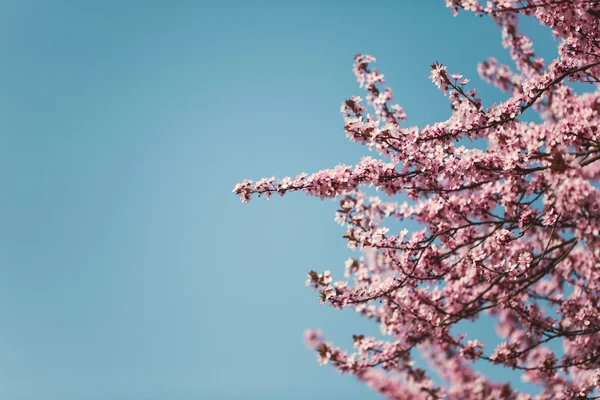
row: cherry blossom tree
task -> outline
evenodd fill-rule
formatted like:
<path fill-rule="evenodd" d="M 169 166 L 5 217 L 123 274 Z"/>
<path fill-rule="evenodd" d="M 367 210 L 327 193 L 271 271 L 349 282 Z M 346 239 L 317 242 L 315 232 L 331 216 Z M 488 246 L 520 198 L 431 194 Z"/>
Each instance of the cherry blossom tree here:
<path fill-rule="evenodd" d="M 354 72 L 360 86 L 366 90 L 366 98 L 352 97 L 341 104 L 347 137 L 377 151 L 379 158 L 365 157 L 353 166 L 339 165 L 332 169 L 280 179 L 244 180 L 233 189 L 245 203 L 253 197 L 301 191 L 320 198 L 340 198 L 335 220 L 346 228 L 347 247 L 362 249 L 362 256 L 346 261 L 344 280 L 335 280 L 330 271 L 310 272 L 306 283 L 319 292 L 320 301 L 339 309 L 348 307 L 379 324 L 384 340 L 358 335 L 353 336 L 354 349 L 342 349 L 329 342 L 317 331 L 306 331 L 306 343 L 316 351 L 320 363 L 329 364 L 341 372 L 351 374 L 388 399 L 600 399 L 600 197 L 598 187 L 600 176 L 600 0 L 491 0 L 483 4 L 476 0 L 445 0 L 455 15 L 462 9 L 493 18 L 502 33 L 502 43 L 515 63 L 515 71 L 491 57 L 478 66 L 479 75 L 508 94 L 508 100 L 486 107 L 467 79 L 438 63 L 431 65 L 430 79 L 449 99 L 453 112 L 449 119 L 419 128 L 404 126 L 405 112 L 393 100 L 392 90 L 385 86 L 384 76 L 374 67 L 374 56 L 355 55 Z M 519 31 L 519 15 L 532 17 L 551 29 L 558 42 L 558 58 L 547 63 L 534 52 L 530 39 Z M 522 380 L 540 386 L 535 397 L 478 373 L 473 363 L 479 360 L 520 371 Z M 459 321 L 475 321 L 485 312 L 497 320 L 497 333 L 504 342 L 494 348 L 455 329 Z M 416 220 L 422 230 L 392 232 L 383 225 L 390 221 Z M 361 188 L 369 185 L 389 196 L 404 194 L 411 201 L 402 203 L 365 195 Z M 414 366 L 415 349 L 429 362 L 428 372 Z M 527 109 L 540 115 L 541 123 L 525 122 L 522 115 Z M 485 150 L 460 145 L 467 139 L 485 141 Z M 586 91 L 575 91 L 569 81 L 587 85 Z M 550 349 L 557 343 L 563 347 L 562 355 Z M 439 384 L 431 376 L 431 370 L 445 381 Z"/>

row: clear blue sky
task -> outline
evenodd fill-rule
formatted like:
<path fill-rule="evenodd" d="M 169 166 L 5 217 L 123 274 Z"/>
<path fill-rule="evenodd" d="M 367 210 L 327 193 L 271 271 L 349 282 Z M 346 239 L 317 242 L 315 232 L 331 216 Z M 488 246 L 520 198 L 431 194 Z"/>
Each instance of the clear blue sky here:
<path fill-rule="evenodd" d="M 362 94 L 350 69 L 355 52 L 372 53 L 407 112 L 410 124 L 423 125 L 449 116 L 448 102 L 428 80 L 429 64 L 436 60 L 469 77 L 487 98 L 497 102 L 505 96 L 477 79 L 476 63 L 491 55 L 508 60 L 493 21 L 468 15 L 454 19 L 441 1 L 343 1 L 235 1 L 55 1 L 11 0 L 0 4 L 0 398 L 16 400 L 135 399 L 143 400 L 234 399 L 372 399 L 377 397 L 352 379 L 317 365 L 314 354 L 304 349 L 301 332 L 307 327 L 321 328 L 329 338 L 347 346 L 353 333 L 377 333 L 377 328 L 351 314 L 320 306 L 314 293 L 303 285 L 308 269 L 330 269 L 341 276 L 347 255 L 342 229 L 333 222 L 336 203 L 297 195 L 242 205 L 230 190 L 241 179 L 291 175 L 358 161 L 368 150 L 345 139 L 339 105 L 347 96 Z M 549 32 L 526 25 L 538 50 L 549 59 L 555 52 Z M 490 325 L 478 323 L 469 337 L 484 337 Z"/>

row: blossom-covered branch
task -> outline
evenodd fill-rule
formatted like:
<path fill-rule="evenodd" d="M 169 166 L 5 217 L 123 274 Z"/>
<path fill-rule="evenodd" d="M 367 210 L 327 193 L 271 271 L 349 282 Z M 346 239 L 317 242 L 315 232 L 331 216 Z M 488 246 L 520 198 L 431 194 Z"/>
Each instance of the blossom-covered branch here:
<path fill-rule="evenodd" d="M 356 95 L 341 104 L 347 138 L 374 149 L 381 159 L 366 157 L 354 166 L 341 165 L 309 175 L 241 182 L 233 190 L 245 202 L 256 196 L 302 191 L 321 198 L 340 198 L 335 220 L 347 230 L 344 236 L 349 248 L 362 250 L 363 255 L 346 261 L 344 280 L 335 280 L 331 271 L 309 273 L 306 283 L 319 293 L 320 301 L 336 308 L 351 308 L 379 325 L 385 341 L 354 334 L 354 349 L 348 352 L 326 341 L 318 331 L 307 331 L 306 343 L 316 350 L 319 361 L 354 376 L 388 399 L 579 399 L 600 397 L 600 205 L 600 0 L 497 0 L 481 3 L 476 0 L 446 0 L 452 11 L 466 10 L 492 17 L 501 29 L 502 42 L 514 62 L 515 70 L 491 58 L 478 65 L 481 78 L 508 93 L 506 101 L 486 106 L 469 80 L 438 62 L 431 64 L 430 79 L 449 98 L 452 114 L 449 119 L 423 127 L 404 126 L 406 116 L 401 106 L 392 103 L 393 91 L 385 85 L 384 75 L 374 68 L 375 57 L 357 54 L 354 69 L 359 85 L 366 90 L 366 101 Z M 534 53 L 532 41 L 519 31 L 519 14 L 534 17 L 559 39 L 558 58 L 548 63 Z M 519 392 L 507 382 L 495 382 L 476 371 L 471 363 L 478 360 L 521 371 L 523 380 L 539 386 L 537 396 Z M 496 347 L 487 346 L 475 335 L 456 331 L 458 322 L 478 319 L 483 312 L 497 319 L 497 333 L 504 341 Z M 406 194 L 410 201 L 401 203 L 364 195 L 362 188 L 370 185 L 390 196 Z M 431 369 L 447 383 L 441 385 L 427 372 L 414 366 L 413 355 L 417 350 L 429 361 Z M 392 232 L 386 224 L 389 220 L 418 222 L 420 230 Z M 482 139 L 488 144 L 484 150 L 457 145 L 459 139 Z M 523 111 L 530 109 L 540 114 L 542 123 L 522 121 Z M 579 82 L 591 86 L 587 93 L 577 93 L 567 82 Z M 559 356 L 552 349 L 555 343 L 562 344 L 565 353 Z"/>

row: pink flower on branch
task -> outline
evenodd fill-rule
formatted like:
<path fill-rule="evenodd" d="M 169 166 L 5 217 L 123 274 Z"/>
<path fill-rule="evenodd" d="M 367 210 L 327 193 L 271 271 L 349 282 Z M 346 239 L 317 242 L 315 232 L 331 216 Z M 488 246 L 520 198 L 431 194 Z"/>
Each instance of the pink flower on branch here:
<path fill-rule="evenodd" d="M 335 280 L 335 273 L 310 271 L 306 283 L 318 292 L 320 301 L 336 308 L 350 308 L 379 325 L 383 340 L 353 334 L 353 350 L 344 350 L 325 340 L 319 331 L 308 331 L 305 336 L 306 345 L 316 350 L 318 361 L 355 377 L 387 399 L 570 399 L 598 398 L 600 382 L 600 198 L 600 3 L 592 0 L 491 0 L 446 0 L 453 13 L 465 10 L 492 17 L 501 29 L 503 42 L 516 66 L 515 72 L 490 57 L 477 68 L 482 78 L 510 94 L 506 101 L 486 107 L 466 78 L 437 62 L 431 65 L 430 79 L 449 99 L 452 111 L 450 118 L 420 128 L 403 126 L 406 116 L 402 107 L 392 103 L 394 96 L 370 55 L 355 56 L 354 72 L 360 87 L 366 90 L 365 100 L 355 95 L 341 104 L 347 138 L 376 150 L 378 158 L 366 157 L 353 166 L 341 165 L 309 175 L 241 181 L 233 190 L 245 203 L 255 196 L 301 191 L 314 197 L 340 199 L 334 220 L 345 227 L 347 246 L 364 254 L 346 261 L 344 280 Z M 546 64 L 535 52 L 532 41 L 518 30 L 519 14 L 534 17 L 542 24 L 551 28 L 558 42 L 558 58 Z M 474 321 L 484 312 L 497 319 L 496 332 L 504 340 L 499 346 L 487 346 L 478 339 L 465 340 L 465 333 L 455 331 L 461 321 Z M 534 397 L 475 371 L 480 361 L 520 371 L 523 380 L 539 386 L 539 393 Z M 411 202 L 399 203 L 366 196 L 361 189 L 368 185 L 390 196 L 406 194 Z M 418 350 L 445 384 L 437 385 L 427 371 L 414 367 L 413 357 Z M 460 138 L 484 139 L 488 146 L 483 150 L 466 148 L 455 143 Z M 422 227 L 415 232 L 387 227 L 389 220 L 417 222 Z M 540 114 L 541 123 L 521 122 L 521 113 L 530 109 Z M 586 94 L 577 94 L 564 81 L 580 82 L 591 86 Z M 554 343 L 562 344 L 564 355 L 552 351 Z"/>

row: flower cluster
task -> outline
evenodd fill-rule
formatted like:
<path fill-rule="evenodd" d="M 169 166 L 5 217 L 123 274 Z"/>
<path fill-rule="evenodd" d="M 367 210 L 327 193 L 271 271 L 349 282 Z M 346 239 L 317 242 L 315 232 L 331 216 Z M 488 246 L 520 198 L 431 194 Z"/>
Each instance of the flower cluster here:
<path fill-rule="evenodd" d="M 348 247 L 361 250 L 363 254 L 346 262 L 344 280 L 335 280 L 333 272 L 310 272 L 306 283 L 319 293 L 320 302 L 339 308 L 350 308 L 379 325 L 383 340 L 354 334 L 354 347 L 350 352 L 327 342 L 319 331 L 307 331 L 306 344 L 317 352 L 318 361 L 357 378 L 388 399 L 580 399 L 600 397 L 600 190 L 600 2 L 593 0 L 445 0 L 454 13 L 464 10 L 491 16 L 501 29 L 503 42 L 516 66 L 514 71 L 492 57 L 478 65 L 481 78 L 508 93 L 505 101 L 485 107 L 468 80 L 437 62 L 431 65 L 430 79 L 449 99 L 453 113 L 448 119 L 421 128 L 404 126 L 406 115 L 401 106 L 393 103 L 393 91 L 385 85 L 384 75 L 373 67 L 374 56 L 356 55 L 354 69 L 359 86 L 367 91 L 365 98 L 354 96 L 341 104 L 347 138 L 376 150 L 379 158 L 364 158 L 354 166 L 340 165 L 332 169 L 280 179 L 244 180 L 233 189 L 245 203 L 255 196 L 301 191 L 320 198 L 340 198 L 335 220 L 344 227 Z M 558 58 L 547 63 L 535 53 L 531 40 L 519 31 L 519 14 L 533 17 L 551 29 L 558 42 Z M 507 383 L 497 382 L 473 370 L 481 361 L 521 371 L 523 380 L 539 386 L 536 396 L 520 392 Z M 465 342 L 461 321 L 475 321 L 484 312 L 497 320 L 496 331 L 503 341 L 499 346 L 486 346 L 476 336 Z M 370 185 L 390 196 L 405 194 L 410 201 L 401 203 L 366 196 L 360 188 Z M 429 373 L 414 366 L 413 352 L 419 351 L 444 384 L 436 381 Z M 390 230 L 389 221 L 416 221 L 422 227 L 414 232 Z M 489 145 L 483 150 L 465 148 L 456 141 L 465 138 L 484 140 Z M 523 122 L 520 117 L 527 108 L 539 113 L 541 123 Z M 578 93 L 566 84 L 569 80 L 589 85 L 585 94 Z M 561 355 L 551 350 L 556 342 L 563 345 Z"/>

